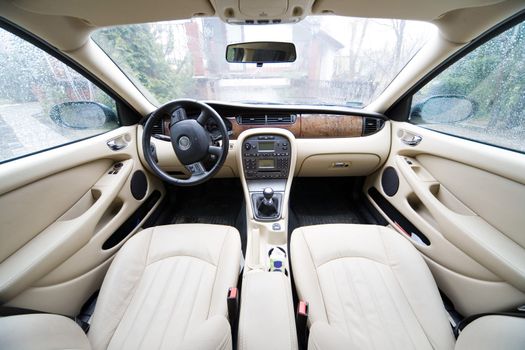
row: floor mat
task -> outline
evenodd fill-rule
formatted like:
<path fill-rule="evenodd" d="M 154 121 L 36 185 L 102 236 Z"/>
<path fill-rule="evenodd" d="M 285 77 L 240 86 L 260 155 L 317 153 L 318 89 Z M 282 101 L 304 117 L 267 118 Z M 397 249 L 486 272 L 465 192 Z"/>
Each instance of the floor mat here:
<path fill-rule="evenodd" d="M 292 211 L 295 217 L 296 227 L 323 224 L 345 223 L 360 224 L 369 222 L 368 216 L 363 215 L 363 210 L 360 198 L 360 192 L 355 190 L 357 185 L 354 180 L 346 178 L 327 178 L 323 179 L 311 178 L 300 178 L 294 180 L 291 196 L 290 205 Z"/>
<path fill-rule="evenodd" d="M 165 207 L 156 225 L 193 223 L 216 224 L 236 227 L 240 234 L 242 248 L 244 253 L 246 246 L 246 222 L 243 191 L 239 179 L 214 179 L 201 185 L 190 187 L 172 187 L 168 188 L 169 204 Z"/>
<path fill-rule="evenodd" d="M 214 180 L 198 186 L 183 188 L 178 188 L 175 193 L 176 199 L 173 215 L 171 223 L 175 224 L 188 223 L 198 223 L 217 224 L 235 226 L 242 205 L 243 199 L 242 189 L 240 182 L 231 180 Z"/>

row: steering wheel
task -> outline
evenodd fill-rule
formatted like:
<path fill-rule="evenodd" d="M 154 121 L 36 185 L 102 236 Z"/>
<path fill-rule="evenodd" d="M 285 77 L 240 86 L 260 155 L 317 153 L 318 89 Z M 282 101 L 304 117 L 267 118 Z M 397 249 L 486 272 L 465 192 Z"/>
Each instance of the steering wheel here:
<path fill-rule="evenodd" d="M 207 104 L 188 99 L 179 99 L 165 104 L 153 112 L 145 123 L 142 138 L 142 146 L 145 159 L 152 170 L 162 180 L 177 186 L 192 186 L 200 184 L 208 180 L 217 173 L 226 160 L 229 148 L 229 140 L 227 128 L 223 120 L 217 112 Z M 151 137 L 170 142 L 176 155 L 179 160 L 192 175 L 187 179 L 179 179 L 170 175 L 159 167 L 152 154 Z M 153 125 L 165 115 L 169 115 L 171 119 L 169 124 L 170 136 L 156 134 L 152 134 Z M 217 125 L 220 133 L 220 137 L 215 137 L 206 130 L 205 125 L 209 118 L 213 119 Z M 186 111 L 189 107 L 193 110 L 198 109 L 200 113 L 196 119 L 188 118 Z M 210 170 L 206 169 L 205 165 L 209 165 L 209 160 L 216 160 Z M 217 145 L 219 140 L 222 140 L 222 145 Z"/>

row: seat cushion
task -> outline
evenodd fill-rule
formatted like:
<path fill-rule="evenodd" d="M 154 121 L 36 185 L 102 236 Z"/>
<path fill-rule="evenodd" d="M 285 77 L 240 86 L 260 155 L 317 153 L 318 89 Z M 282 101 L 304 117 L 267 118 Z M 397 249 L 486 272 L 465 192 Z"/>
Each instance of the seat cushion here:
<path fill-rule="evenodd" d="M 483 350 L 503 349 L 508 350 L 521 350 L 525 348 L 525 318 L 497 315 L 491 315 L 478 318 L 466 326 L 459 336 L 456 345 L 455 350 L 466 350 L 470 349 Z"/>
<path fill-rule="evenodd" d="M 380 226 L 336 224 L 304 227 L 294 230 L 291 240 L 291 258 L 295 282 L 300 298 L 309 302 L 309 320 L 310 328 L 309 349 L 453 349 L 455 340 L 435 282 L 424 260 L 410 242 L 392 229 Z"/>
<path fill-rule="evenodd" d="M 240 240 L 237 230 L 229 226 L 194 224 L 159 226 L 145 230 L 132 237 L 119 251 L 108 272 L 102 286 L 88 336 L 93 349 L 169 349 L 200 348 L 220 349 L 231 348 L 231 337 L 227 314 L 226 300 L 228 288 L 236 285 L 239 272 L 240 250 Z"/>
<path fill-rule="evenodd" d="M 81 328 L 72 320 L 63 316 L 47 314 L 29 314 L 27 315 L 21 315 L 5 317 L 0 318 L 0 349 L 27 350 L 53 350 L 66 349 L 87 350 L 91 349 L 88 339 Z"/>

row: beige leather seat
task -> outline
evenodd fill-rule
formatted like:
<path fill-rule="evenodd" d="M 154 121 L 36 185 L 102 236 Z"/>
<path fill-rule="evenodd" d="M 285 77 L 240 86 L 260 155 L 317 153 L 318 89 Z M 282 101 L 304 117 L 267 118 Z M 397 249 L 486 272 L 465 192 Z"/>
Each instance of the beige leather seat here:
<path fill-rule="evenodd" d="M 130 239 L 118 253 L 105 278 L 97 303 L 90 329 L 87 336 L 82 331 L 72 320 L 61 316 L 38 314 L 5 317 L 0 319 L 0 349 L 196 349 L 231 349 L 231 332 L 227 317 L 226 297 L 228 288 L 237 285 L 240 256 L 240 240 L 237 230 L 227 226 L 195 224 L 180 225 L 161 226 L 145 230 Z"/>
<path fill-rule="evenodd" d="M 291 258 L 295 283 L 301 299 L 309 302 L 309 349 L 455 349 L 455 339 L 435 282 L 424 260 L 410 242 L 391 229 L 382 226 L 337 224 L 302 227 L 293 232 L 291 240 Z M 494 336 L 505 349 L 525 340 L 525 319 L 506 317 L 500 320 L 500 328 L 490 328 L 481 318 L 465 328 L 458 340 L 457 349 L 478 348 L 486 346 L 488 342 L 479 342 L 475 334 L 483 333 L 483 337 Z M 507 337 L 500 338 L 505 333 Z"/>

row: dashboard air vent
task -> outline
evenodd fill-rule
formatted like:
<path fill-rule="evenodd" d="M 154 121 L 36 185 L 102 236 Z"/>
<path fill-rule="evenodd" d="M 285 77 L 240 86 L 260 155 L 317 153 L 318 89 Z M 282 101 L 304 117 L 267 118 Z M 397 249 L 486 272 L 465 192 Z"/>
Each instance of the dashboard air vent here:
<path fill-rule="evenodd" d="M 238 124 L 245 125 L 272 125 L 293 124 L 296 120 L 296 115 L 292 114 L 271 114 L 267 115 L 263 115 L 243 116 L 237 116 L 236 119 Z"/>
<path fill-rule="evenodd" d="M 384 120 L 377 118 L 367 117 L 363 117 L 363 125 L 362 136 L 365 136 L 373 134 L 381 130 L 384 125 Z"/>
<path fill-rule="evenodd" d="M 262 125 L 266 123 L 266 116 L 264 115 L 254 115 L 252 116 L 237 116 L 237 120 L 238 124 L 245 125 Z"/>
<path fill-rule="evenodd" d="M 152 128 L 152 134 L 163 134 L 163 131 L 162 120 L 159 120 L 155 122 Z"/>
<path fill-rule="evenodd" d="M 275 114 L 273 115 L 267 115 L 267 124 L 291 124 L 295 122 L 296 116 L 291 114 L 281 114 L 277 115 Z"/>

